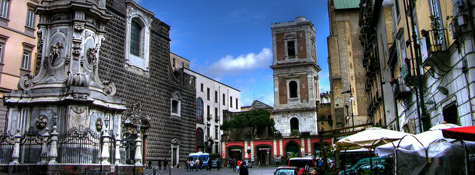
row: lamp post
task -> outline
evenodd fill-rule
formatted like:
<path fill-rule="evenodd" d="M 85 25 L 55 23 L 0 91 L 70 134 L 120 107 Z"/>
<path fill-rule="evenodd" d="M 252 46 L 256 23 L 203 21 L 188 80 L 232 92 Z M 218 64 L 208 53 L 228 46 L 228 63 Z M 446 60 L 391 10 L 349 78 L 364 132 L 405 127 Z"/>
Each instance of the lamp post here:
<path fill-rule="evenodd" d="M 353 129 L 352 129 L 354 132 L 354 115 L 352 102 L 354 101 L 354 97 L 353 99 L 351 84 L 350 86 L 350 90 L 348 90 L 344 92 L 341 93 L 344 94 L 349 93 L 350 95 L 349 101 L 351 106 L 352 114 L 352 125 Z M 345 107 L 347 107 L 347 110 L 348 108 L 345 104 Z"/>
<path fill-rule="evenodd" d="M 349 99 L 351 107 L 352 113 L 352 130 L 354 131 L 355 130 L 354 125 L 354 114 L 352 101 L 353 103 L 354 99 L 351 93 L 351 88 L 350 90 L 350 98 Z"/>

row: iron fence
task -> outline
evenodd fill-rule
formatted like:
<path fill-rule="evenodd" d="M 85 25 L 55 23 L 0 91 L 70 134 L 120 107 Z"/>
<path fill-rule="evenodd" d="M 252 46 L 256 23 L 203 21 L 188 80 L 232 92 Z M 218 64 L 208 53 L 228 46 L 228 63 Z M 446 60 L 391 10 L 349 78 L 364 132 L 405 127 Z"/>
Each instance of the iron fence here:
<path fill-rule="evenodd" d="M 0 135 L 0 164 L 7 164 L 11 162 L 12 160 L 12 155 L 15 142 L 14 136 L 8 132 L 6 133 L 2 133 L 4 134 Z"/>
<path fill-rule="evenodd" d="M 102 143 L 101 142 L 100 135 L 93 131 L 88 128 L 87 130 L 78 129 L 74 127 L 66 134 L 59 136 L 58 161 L 60 163 L 99 163 L 99 159 L 100 151 Z"/>
<path fill-rule="evenodd" d="M 20 162 L 23 163 L 37 163 L 41 161 L 42 159 L 41 153 L 43 144 L 42 143 L 42 138 L 38 133 L 38 131 L 36 131 L 32 128 L 29 128 L 25 135 L 22 136 L 20 140 Z M 43 158 L 45 158 L 44 156 L 43 154 Z"/>

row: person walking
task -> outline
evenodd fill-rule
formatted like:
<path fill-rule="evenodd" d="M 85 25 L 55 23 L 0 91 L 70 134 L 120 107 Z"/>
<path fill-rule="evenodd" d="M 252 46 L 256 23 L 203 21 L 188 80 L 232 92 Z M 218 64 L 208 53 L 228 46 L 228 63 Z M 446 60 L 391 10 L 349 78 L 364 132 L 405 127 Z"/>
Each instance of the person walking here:
<path fill-rule="evenodd" d="M 200 169 L 200 171 L 203 165 L 203 160 L 199 160 Z"/>
<path fill-rule="evenodd" d="M 241 163 L 241 165 L 239 169 L 239 175 L 249 175 L 248 167 L 248 163 Z"/>
<path fill-rule="evenodd" d="M 166 158 L 164 161 L 164 170 L 166 170 L 168 165 L 168 160 Z"/>
<path fill-rule="evenodd" d="M 186 159 L 185 165 L 186 167 L 186 172 L 190 172 L 190 160 Z"/>
<path fill-rule="evenodd" d="M 161 158 L 160 160 L 159 158 L 158 163 L 159 170 L 161 170 Z"/>
<path fill-rule="evenodd" d="M 242 163 L 241 160 L 238 159 L 237 162 L 237 171 L 240 172 L 240 167 Z"/>
<path fill-rule="evenodd" d="M 196 169 L 197 173 L 198 172 L 200 167 L 198 166 L 200 166 L 200 162 L 199 158 L 198 158 L 195 163 Z"/>
<path fill-rule="evenodd" d="M 233 172 L 236 172 L 236 163 L 235 159 L 232 159 L 231 162 L 231 167 L 233 168 Z"/>
<path fill-rule="evenodd" d="M 221 166 L 221 162 L 220 158 L 217 158 L 217 170 L 220 171 Z"/>

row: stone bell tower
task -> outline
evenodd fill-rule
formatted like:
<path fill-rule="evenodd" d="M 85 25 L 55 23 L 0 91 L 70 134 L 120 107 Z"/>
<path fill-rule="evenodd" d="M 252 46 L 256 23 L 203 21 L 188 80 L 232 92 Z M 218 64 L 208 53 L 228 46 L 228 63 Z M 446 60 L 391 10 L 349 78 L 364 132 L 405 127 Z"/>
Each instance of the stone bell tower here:
<path fill-rule="evenodd" d="M 50 139 L 55 142 L 43 143 L 41 154 L 48 158 L 50 164 L 70 163 L 75 164 L 98 164 L 105 165 L 110 163 L 110 155 L 107 148 L 110 140 L 121 135 L 121 113 L 126 109 L 124 105 L 118 98 L 114 97 L 116 90 L 114 83 L 100 80 L 98 74 L 99 54 L 105 31 L 105 24 L 111 17 L 105 10 L 106 0 L 43 0 L 36 9 L 36 13 L 41 17 L 38 26 L 38 43 L 37 47 L 39 71 L 36 76 L 30 75 L 22 76 L 18 84 L 19 89 L 5 95 L 3 100 L 8 108 L 8 132 L 19 135 L 27 133 L 49 134 L 58 136 Z M 26 163 L 21 150 L 18 158 L 14 156 L 14 162 Z M 73 139 L 83 138 L 84 142 L 79 143 L 73 142 Z M 30 159 L 31 162 L 36 162 L 36 159 Z M 34 156 L 28 155 L 33 158 L 41 156 Z M 49 149 L 43 148 L 48 145 Z M 73 154 L 78 152 L 82 154 Z"/>
<path fill-rule="evenodd" d="M 270 67 L 273 69 L 274 89 L 274 119 L 276 123 L 276 129 L 281 132 L 283 136 L 299 135 L 303 132 L 309 132 L 312 136 L 317 134 L 316 100 L 319 99 L 319 81 L 318 72 L 321 70 L 317 63 L 315 34 L 316 32 L 312 23 L 303 17 L 297 17 L 295 20 L 287 23 L 275 23 L 271 25 L 273 44 L 273 63 Z"/>

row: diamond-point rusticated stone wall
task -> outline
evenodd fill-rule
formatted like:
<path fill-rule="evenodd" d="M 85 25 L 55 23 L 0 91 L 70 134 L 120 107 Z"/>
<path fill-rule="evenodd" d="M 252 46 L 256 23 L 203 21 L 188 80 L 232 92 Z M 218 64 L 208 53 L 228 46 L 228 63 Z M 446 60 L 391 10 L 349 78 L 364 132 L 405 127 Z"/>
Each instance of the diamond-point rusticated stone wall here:
<path fill-rule="evenodd" d="M 151 117 L 151 127 L 148 131 L 147 144 L 146 148 L 147 156 L 147 160 L 171 159 L 171 151 L 172 139 L 176 138 L 180 141 L 179 146 L 180 162 L 184 161 L 190 152 L 195 152 L 195 88 L 191 86 L 185 75 L 181 74 L 178 78 L 173 78 L 171 73 L 169 60 L 170 52 L 170 41 L 169 34 L 170 26 L 154 17 L 151 27 L 150 38 L 149 73 L 146 75 L 131 71 L 126 68 L 125 50 L 126 34 L 126 0 L 107 0 L 107 10 L 113 16 L 106 26 L 106 38 L 102 45 L 102 49 L 100 54 L 101 60 L 99 63 L 99 74 L 101 79 L 106 80 L 113 81 L 117 87 L 117 91 L 116 95 L 126 102 L 128 109 L 135 103 L 140 102 L 142 106 L 143 115 L 147 115 Z M 182 95 L 181 104 L 181 113 L 180 117 L 170 115 L 170 102 L 171 96 L 176 90 Z"/>

